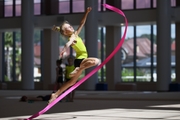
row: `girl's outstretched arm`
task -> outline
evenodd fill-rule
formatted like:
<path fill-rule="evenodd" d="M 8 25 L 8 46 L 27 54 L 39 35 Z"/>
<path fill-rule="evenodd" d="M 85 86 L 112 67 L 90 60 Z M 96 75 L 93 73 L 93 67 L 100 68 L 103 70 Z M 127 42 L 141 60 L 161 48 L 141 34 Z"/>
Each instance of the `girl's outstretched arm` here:
<path fill-rule="evenodd" d="M 84 13 L 84 17 L 83 17 L 79 26 L 76 32 L 75 31 L 76 36 L 77 34 L 78 36 L 81 31 L 86 21 L 87 16 L 92 9 L 91 7 L 88 7 L 85 14 Z"/>
<path fill-rule="evenodd" d="M 68 48 L 72 45 L 76 38 L 76 37 L 73 33 L 70 38 L 69 39 L 69 40 L 65 45 L 60 54 L 60 57 L 62 57 L 64 53 L 65 52 L 66 52 Z"/>

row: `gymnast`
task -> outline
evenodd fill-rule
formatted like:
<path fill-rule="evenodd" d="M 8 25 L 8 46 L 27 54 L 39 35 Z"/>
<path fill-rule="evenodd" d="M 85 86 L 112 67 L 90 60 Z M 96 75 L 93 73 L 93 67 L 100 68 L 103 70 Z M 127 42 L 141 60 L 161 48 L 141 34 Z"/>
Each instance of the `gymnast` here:
<path fill-rule="evenodd" d="M 61 94 L 67 89 L 76 83 L 83 70 L 84 70 L 91 67 L 95 66 L 99 64 L 99 59 L 97 58 L 92 57 L 88 57 L 88 53 L 87 52 L 86 47 L 83 42 L 81 38 L 78 36 L 86 21 L 86 19 L 89 13 L 92 9 L 93 8 L 89 7 L 86 10 L 86 11 L 77 30 L 74 30 L 74 29 L 70 24 L 68 21 L 64 21 L 60 26 L 53 26 L 52 30 L 56 32 L 60 32 L 60 34 L 66 38 L 67 38 L 68 42 L 65 45 L 60 54 L 60 57 L 62 57 L 64 52 L 71 46 L 74 50 L 76 53 L 76 57 L 74 61 L 74 64 L 75 68 L 73 72 L 71 72 L 69 76 L 72 78 L 67 82 L 62 85 L 58 90 L 58 91 L 52 94 L 51 93 L 51 98 L 48 103 L 50 104 L 53 101 Z"/>

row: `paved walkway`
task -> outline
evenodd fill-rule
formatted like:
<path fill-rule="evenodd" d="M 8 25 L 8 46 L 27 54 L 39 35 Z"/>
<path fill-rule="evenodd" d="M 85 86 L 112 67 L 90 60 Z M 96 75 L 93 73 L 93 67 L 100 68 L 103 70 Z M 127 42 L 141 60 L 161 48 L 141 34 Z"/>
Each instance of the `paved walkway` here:
<path fill-rule="evenodd" d="M 180 120 L 180 92 L 157 93 L 155 92 L 130 92 L 108 91 L 76 91 L 76 94 L 74 102 L 59 102 L 48 111 L 42 115 L 38 116 L 35 120 Z M 18 102 L 20 96 L 25 95 L 44 95 L 51 92 L 49 91 L 4 91 L 0 90 L 0 120 L 12 120 L 23 119 L 27 118 L 41 110 L 46 107 L 47 103 L 43 101 L 30 103 L 26 102 Z"/>

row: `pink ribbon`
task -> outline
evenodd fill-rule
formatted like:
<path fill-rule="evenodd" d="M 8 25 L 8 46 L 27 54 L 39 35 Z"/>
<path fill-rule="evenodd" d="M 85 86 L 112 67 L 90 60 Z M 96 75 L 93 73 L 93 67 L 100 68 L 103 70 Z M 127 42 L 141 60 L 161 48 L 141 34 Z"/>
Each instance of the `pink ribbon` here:
<path fill-rule="evenodd" d="M 123 16 L 125 20 L 125 30 L 123 35 L 120 41 L 117 46 L 113 51 L 104 61 L 105 62 L 103 62 L 89 73 L 75 84 L 65 92 L 62 94 L 56 99 L 51 103 L 48 105 L 42 110 L 28 118 L 25 120 L 30 120 L 39 116 L 47 111 L 59 101 L 72 91 L 75 89 L 84 82 L 95 73 L 105 65 L 118 51 L 121 47 L 125 39 L 126 34 L 127 30 L 128 22 L 126 17 L 124 13 L 120 10 L 119 9 L 107 4 L 103 4 L 104 7 L 113 11 Z"/>

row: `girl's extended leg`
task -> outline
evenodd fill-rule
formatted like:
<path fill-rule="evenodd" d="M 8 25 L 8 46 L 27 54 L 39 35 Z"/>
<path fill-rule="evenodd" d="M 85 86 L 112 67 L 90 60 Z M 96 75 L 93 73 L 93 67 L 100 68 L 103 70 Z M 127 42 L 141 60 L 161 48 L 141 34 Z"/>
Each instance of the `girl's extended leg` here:
<path fill-rule="evenodd" d="M 53 101 L 62 93 L 67 89 L 73 85 L 75 84 L 82 72 L 82 70 L 79 70 L 76 75 L 77 76 L 72 77 L 71 80 L 70 80 L 62 85 L 60 89 L 55 93 L 54 92 L 51 96 L 51 100 L 50 98 L 49 103 L 51 103 Z"/>
<path fill-rule="evenodd" d="M 57 92 L 52 94 L 51 96 L 51 100 L 50 98 L 49 103 L 50 103 L 54 100 L 63 92 L 71 86 L 75 84 L 82 72 L 84 70 L 93 66 L 97 65 L 99 63 L 99 59 L 95 58 L 88 58 L 84 59 L 80 65 L 79 69 L 78 70 L 77 69 L 75 73 L 73 70 L 73 77 L 70 79 L 72 80 L 70 80 L 61 86 L 61 87 Z"/>

